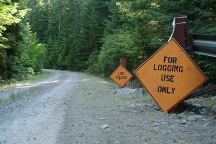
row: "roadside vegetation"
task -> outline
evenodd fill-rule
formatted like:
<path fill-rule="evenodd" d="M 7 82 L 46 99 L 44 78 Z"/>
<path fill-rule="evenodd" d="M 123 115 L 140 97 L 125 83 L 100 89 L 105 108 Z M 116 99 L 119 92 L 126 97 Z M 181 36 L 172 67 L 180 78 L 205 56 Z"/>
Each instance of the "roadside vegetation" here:
<path fill-rule="evenodd" d="M 109 76 L 112 71 L 119 65 L 119 58 L 123 57 L 127 58 L 128 68 L 130 71 L 134 69 L 166 42 L 171 34 L 172 30 L 172 21 L 174 16 L 178 16 L 187 15 L 189 22 L 189 30 L 194 33 L 209 34 L 216 34 L 216 29 L 215 25 L 216 19 L 216 1 L 212 0 L 183 0 L 179 1 L 175 0 L 146 0 L 144 1 L 136 0 L 53 0 L 0 0 L 0 80 L 15 78 L 16 79 L 22 79 L 29 75 L 40 72 L 43 66 L 47 68 L 77 71 L 87 71 L 97 75 Z M 192 56 L 210 79 L 210 81 L 215 83 L 216 77 L 216 62 L 214 58 L 210 58 L 197 56 Z"/>
<path fill-rule="evenodd" d="M 24 7 L 21 0 L 1 0 L 0 3 L 0 83 L 4 83 L 4 81 L 9 79 L 11 80 L 15 79 L 17 80 L 21 80 L 25 78 L 29 75 L 35 74 L 41 72 L 42 68 L 43 59 L 45 55 L 45 51 L 46 49 L 44 44 L 40 44 L 37 39 L 36 34 L 30 30 L 30 26 L 24 17 L 31 10 L 25 7 Z"/>
<path fill-rule="evenodd" d="M 23 79 L 18 81 L 17 79 L 13 79 L 3 80 L 0 81 L 0 88 L 7 88 L 15 86 L 18 86 L 26 83 L 30 83 L 34 82 L 39 81 L 52 76 L 53 74 L 49 72 L 40 72 L 42 73 L 38 73 L 33 75 L 29 75 L 27 76 Z"/>
<path fill-rule="evenodd" d="M 40 92 L 40 89 L 38 87 L 34 87 L 32 88 L 27 89 L 29 90 L 24 91 L 20 91 L 16 93 L 12 93 L 11 95 L 7 96 L 7 98 L 1 98 L 0 101 L 0 107 L 2 107 L 8 104 L 16 101 L 26 96 L 26 95 L 30 96 L 39 92 Z"/>

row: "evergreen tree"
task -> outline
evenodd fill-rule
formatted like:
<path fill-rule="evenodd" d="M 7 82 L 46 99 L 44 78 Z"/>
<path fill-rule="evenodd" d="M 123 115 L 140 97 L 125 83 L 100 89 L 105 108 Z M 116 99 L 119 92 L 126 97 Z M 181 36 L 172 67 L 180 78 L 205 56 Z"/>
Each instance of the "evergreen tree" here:
<path fill-rule="evenodd" d="M 0 7 L 0 66 L 1 76 L 5 75 L 10 77 L 20 69 L 30 67 L 39 72 L 42 61 L 35 55 L 40 55 L 40 50 L 36 50 L 40 43 L 45 43 L 45 45 L 41 45 L 41 52 L 44 53 L 44 46 L 47 46 L 45 62 L 44 64 L 46 68 L 63 69 L 78 71 L 87 70 L 94 73 L 102 73 L 108 76 L 119 63 L 119 58 L 123 57 L 127 58 L 128 64 L 128 69 L 132 70 L 136 67 L 151 55 L 163 44 L 167 41 L 172 31 L 172 21 L 174 16 L 187 15 L 189 20 L 189 28 L 191 32 L 198 33 L 215 34 L 216 30 L 215 26 L 216 16 L 215 10 L 216 2 L 212 0 L 183 0 L 179 1 L 175 0 L 147 0 L 143 1 L 137 0 L 64 0 L 27 0 L 23 2 L 30 10 L 25 9 L 18 3 L 12 3 L 18 1 L 8 2 L 1 0 Z M 210 63 L 211 66 L 215 64 L 200 58 L 196 58 L 198 63 Z M 25 21 L 21 28 L 20 21 L 27 11 L 28 11 Z M 202 67 L 212 76 L 212 69 L 208 67 Z M 36 60 L 31 61 L 31 55 Z M 22 60 L 23 65 L 18 66 Z M 21 61 L 16 60 L 22 57 Z M 29 21 L 29 25 L 24 24 Z M 19 43 L 22 46 L 18 47 Z"/>

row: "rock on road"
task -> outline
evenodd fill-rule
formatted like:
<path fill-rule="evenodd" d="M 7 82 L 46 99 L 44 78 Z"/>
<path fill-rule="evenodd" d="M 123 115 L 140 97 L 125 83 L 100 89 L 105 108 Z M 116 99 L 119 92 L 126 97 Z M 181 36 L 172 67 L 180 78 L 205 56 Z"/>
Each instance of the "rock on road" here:
<path fill-rule="evenodd" d="M 168 114 L 160 111 L 154 104 L 151 99 L 147 94 L 143 95 L 139 95 L 133 92 L 132 93 L 117 89 L 114 85 L 107 81 L 90 75 L 62 71 L 48 70 L 53 73 L 52 77 L 39 82 L 28 85 L 28 88 L 24 85 L 26 91 L 30 90 L 32 92 L 14 102 L 0 108 L 0 144 L 158 144 L 177 143 L 181 144 L 185 143 L 190 144 L 214 144 L 216 141 L 216 122 L 215 117 L 211 117 L 197 114 L 191 112 L 173 113 Z M 0 96 L 7 93 L 0 90 Z M 18 91 L 17 88 L 11 88 L 7 91 L 13 90 Z M 32 91 L 31 87 L 35 87 Z"/>

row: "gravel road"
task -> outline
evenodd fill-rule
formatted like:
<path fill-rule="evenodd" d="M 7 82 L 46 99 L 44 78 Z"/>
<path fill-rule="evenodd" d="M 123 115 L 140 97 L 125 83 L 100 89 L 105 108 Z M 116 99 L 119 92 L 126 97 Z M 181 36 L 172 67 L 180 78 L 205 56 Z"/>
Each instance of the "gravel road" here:
<path fill-rule="evenodd" d="M 182 144 L 216 144 L 216 120 L 215 115 L 207 115 L 187 110 L 179 112 L 165 113 L 159 110 L 147 93 L 143 94 L 135 90 L 125 89 L 119 89 L 114 85 L 107 81 L 90 75 L 61 71 L 48 70 L 54 74 L 51 78 L 38 82 L 37 88 L 31 93 L 12 103 L 0 108 L 0 144 L 171 144 L 175 143 Z M 216 103 L 213 99 L 212 103 Z"/>
<path fill-rule="evenodd" d="M 51 78 L 32 84 L 28 84 L 28 88 L 37 87 L 36 91 L 33 95 L 24 96 L 23 98 L 0 109 L 0 144 L 55 144 L 58 136 L 58 133 L 61 127 L 64 117 L 67 106 L 68 101 L 73 92 L 77 87 L 79 83 L 79 79 L 76 75 L 69 72 L 55 71 L 49 71 L 55 74 Z M 26 83 L 18 88 L 17 87 L 8 89 L 9 94 L 13 89 L 16 93 L 22 87 L 27 91 L 28 91 Z"/>

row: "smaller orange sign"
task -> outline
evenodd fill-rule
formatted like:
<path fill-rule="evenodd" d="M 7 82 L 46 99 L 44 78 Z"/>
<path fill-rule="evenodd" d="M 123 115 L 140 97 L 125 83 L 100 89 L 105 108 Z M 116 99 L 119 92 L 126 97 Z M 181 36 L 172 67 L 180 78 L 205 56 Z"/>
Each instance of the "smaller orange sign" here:
<path fill-rule="evenodd" d="M 122 88 L 123 87 L 127 84 L 132 77 L 132 74 L 129 72 L 127 70 L 124 66 L 121 65 L 111 74 L 110 78 L 118 85 Z"/>

